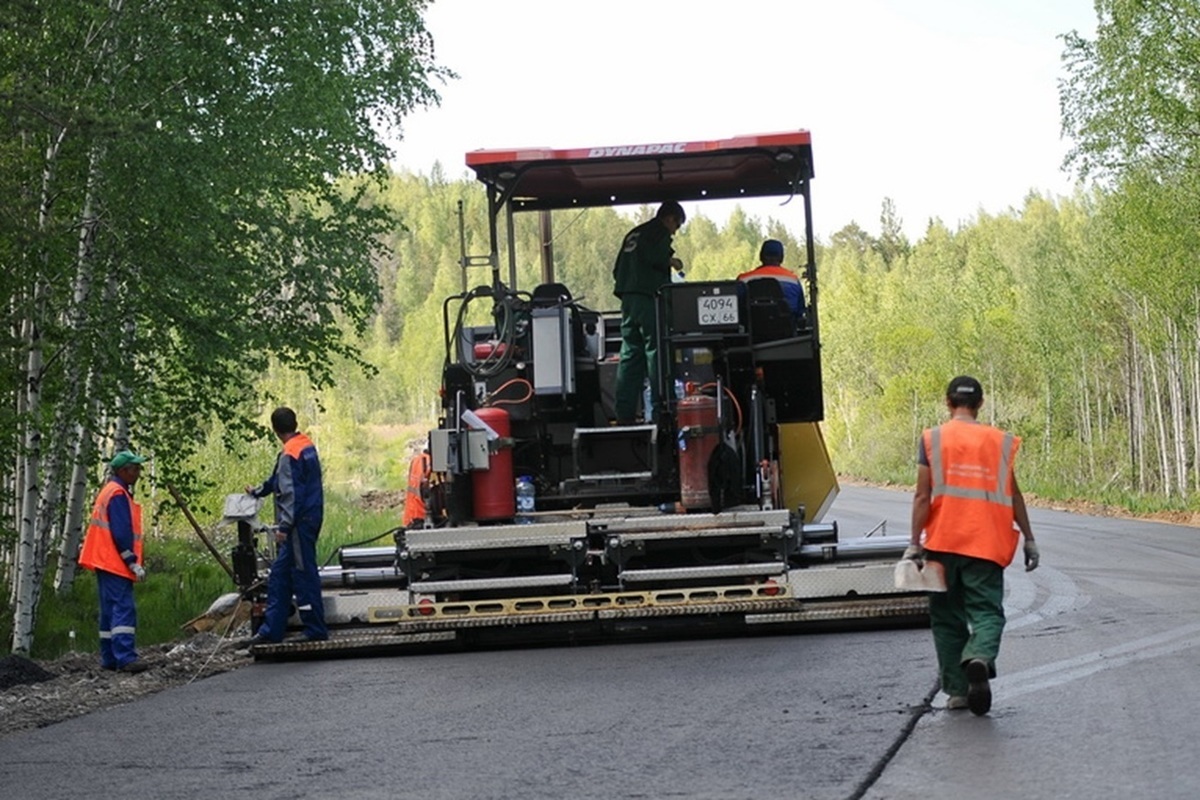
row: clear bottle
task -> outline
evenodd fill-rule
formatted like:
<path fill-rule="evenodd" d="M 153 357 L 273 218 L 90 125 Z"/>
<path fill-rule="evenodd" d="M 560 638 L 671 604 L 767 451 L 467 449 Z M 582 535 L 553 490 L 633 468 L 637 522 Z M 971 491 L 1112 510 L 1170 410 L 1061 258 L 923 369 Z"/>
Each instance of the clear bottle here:
<path fill-rule="evenodd" d="M 531 476 L 523 475 L 516 480 L 516 522 L 523 524 L 529 524 L 533 522 L 532 514 L 536 508 L 536 496 L 535 487 Z"/>

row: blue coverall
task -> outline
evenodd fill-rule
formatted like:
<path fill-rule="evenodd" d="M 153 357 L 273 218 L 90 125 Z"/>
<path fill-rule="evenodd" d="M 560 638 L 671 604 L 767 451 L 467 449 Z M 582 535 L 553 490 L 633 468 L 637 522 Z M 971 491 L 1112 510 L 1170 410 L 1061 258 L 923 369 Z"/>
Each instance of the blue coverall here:
<path fill-rule="evenodd" d="M 320 588 L 320 581 L 316 558 L 316 544 L 323 521 L 323 493 L 321 467 L 315 446 L 304 434 L 296 433 L 287 439 L 271 476 L 251 494 L 259 497 L 274 494 L 276 526 L 286 538 L 279 545 L 277 555 L 271 567 L 264 619 L 255 636 L 273 642 L 282 641 L 291 612 L 291 602 L 294 595 L 306 638 L 312 640 L 328 639 Z"/>

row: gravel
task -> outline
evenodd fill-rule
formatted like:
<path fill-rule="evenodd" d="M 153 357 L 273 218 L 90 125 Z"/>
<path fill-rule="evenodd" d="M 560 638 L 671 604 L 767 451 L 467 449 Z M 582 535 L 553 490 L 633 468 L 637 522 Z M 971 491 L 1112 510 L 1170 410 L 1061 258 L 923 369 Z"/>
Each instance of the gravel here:
<path fill-rule="evenodd" d="M 49 725 L 98 710 L 123 704 L 147 695 L 244 666 L 253 662 L 247 651 L 235 649 L 231 641 L 210 633 L 200 633 L 182 642 L 138 647 L 140 656 L 152 668 L 140 674 L 126 674 L 101 670 L 97 653 L 72 653 L 51 661 L 37 662 L 15 655 L 0 658 L 0 736 Z"/>

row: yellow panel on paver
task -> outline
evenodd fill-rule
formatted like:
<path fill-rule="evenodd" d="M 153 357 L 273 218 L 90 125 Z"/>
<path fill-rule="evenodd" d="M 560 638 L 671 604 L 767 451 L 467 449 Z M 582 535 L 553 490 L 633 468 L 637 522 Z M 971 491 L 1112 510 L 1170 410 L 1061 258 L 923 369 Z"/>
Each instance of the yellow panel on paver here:
<path fill-rule="evenodd" d="M 785 508 L 795 509 L 802 504 L 806 510 L 806 522 L 819 522 L 828 511 L 838 493 L 838 483 L 818 423 L 809 422 L 779 424 L 781 456 L 781 479 Z"/>

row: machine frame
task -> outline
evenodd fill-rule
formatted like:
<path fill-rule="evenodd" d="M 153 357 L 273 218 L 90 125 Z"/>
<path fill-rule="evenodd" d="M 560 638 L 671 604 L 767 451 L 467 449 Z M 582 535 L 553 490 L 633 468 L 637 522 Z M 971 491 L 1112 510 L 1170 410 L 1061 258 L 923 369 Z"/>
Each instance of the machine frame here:
<path fill-rule="evenodd" d="M 715 140 L 557 150 L 541 148 L 473 151 L 465 159 L 487 192 L 489 254 L 469 257 L 462 237 L 463 292 L 444 301 L 442 415 L 429 440 L 436 480 L 425 527 L 398 531 L 395 546 L 346 549 L 322 574 L 331 641 L 255 646 L 255 657 L 426 649 L 649 636 L 778 631 L 808 627 L 925 623 L 927 596 L 895 589 L 891 571 L 909 537 L 870 534 L 846 540 L 823 517 L 837 490 L 818 425 L 824 417 L 818 291 L 810 187 L 814 175 L 810 132 L 799 130 Z M 549 212 L 553 210 L 767 196 L 800 199 L 804 220 L 804 282 L 808 311 L 804 320 L 781 319 L 781 296 L 757 296 L 735 280 L 663 284 L 658 293 L 661 413 L 636 425 L 615 425 L 611 404 L 620 340 L 619 314 L 586 308 L 554 277 Z M 539 212 L 543 242 L 541 284 L 528 291 L 518 288 L 514 215 Z M 513 481 L 524 474 L 535 489 L 537 510 L 517 509 Z M 490 284 L 468 289 L 467 273 L 475 266 L 490 267 Z M 472 302 L 488 304 L 490 323 L 470 325 Z M 501 267 L 501 224 L 508 258 L 507 281 Z"/>

